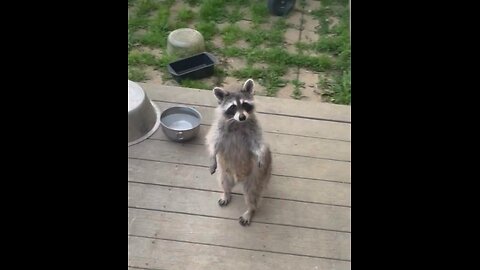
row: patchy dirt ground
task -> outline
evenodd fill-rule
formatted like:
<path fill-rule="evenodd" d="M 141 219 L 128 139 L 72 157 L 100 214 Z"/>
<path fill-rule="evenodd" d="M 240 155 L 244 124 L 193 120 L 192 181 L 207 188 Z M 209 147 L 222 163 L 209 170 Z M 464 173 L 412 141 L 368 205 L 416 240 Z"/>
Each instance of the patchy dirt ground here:
<path fill-rule="evenodd" d="M 341 72 L 332 68 L 318 68 L 314 57 L 332 59 L 336 61 L 338 54 L 331 55 L 315 49 L 322 40 L 333 35 L 327 31 L 340 25 L 340 19 L 334 16 L 322 17 L 322 1 L 308 0 L 297 0 L 295 8 L 285 17 L 278 17 L 268 14 L 264 14 L 264 18 L 259 19 L 253 8 L 233 6 L 227 4 L 224 12 L 228 12 L 229 16 L 219 22 L 214 22 L 214 34 L 205 38 L 207 51 L 212 52 L 219 60 L 214 77 L 196 81 L 183 86 L 195 88 L 211 89 L 216 85 L 228 88 L 235 87 L 243 82 L 246 77 L 255 77 L 257 84 L 257 94 L 289 99 L 293 98 L 312 101 L 331 101 L 330 97 L 325 98 L 325 93 L 332 93 L 331 85 L 324 82 L 333 80 Z M 138 81 L 170 85 L 180 85 L 171 78 L 164 67 L 167 63 L 161 58 L 165 56 L 166 39 L 157 46 L 143 42 L 141 38 L 148 34 L 148 27 L 131 28 L 130 23 L 141 8 L 149 8 L 139 6 L 138 0 L 131 0 L 129 4 L 129 79 L 136 79 L 135 74 L 131 76 L 130 67 L 138 69 Z M 205 12 L 202 1 L 171 1 L 168 11 L 166 22 L 170 30 L 178 26 L 193 28 L 203 32 L 197 28 Z M 267 33 L 274 31 L 278 25 L 278 20 L 284 20 L 285 28 L 281 30 L 281 37 L 276 44 L 269 44 Z M 283 59 L 281 54 L 277 57 L 262 57 L 264 52 L 278 50 L 285 53 L 285 58 L 290 57 L 291 61 Z M 153 60 L 145 59 L 140 57 L 135 61 L 134 55 L 140 56 L 153 55 Z M 147 1 L 160 6 L 167 1 L 152 1 Z M 300 61 L 304 58 L 312 62 L 309 66 Z M 152 9 L 150 17 L 154 21 L 156 9 Z M 328 24 L 327 30 L 322 29 L 322 20 Z M 133 41 L 130 49 L 130 33 L 137 41 Z M 233 36 L 233 44 L 225 44 L 231 41 Z M 262 8 L 259 4 L 257 9 Z M 259 41 L 253 40 L 258 37 Z M 335 62 L 331 66 L 336 66 Z"/>

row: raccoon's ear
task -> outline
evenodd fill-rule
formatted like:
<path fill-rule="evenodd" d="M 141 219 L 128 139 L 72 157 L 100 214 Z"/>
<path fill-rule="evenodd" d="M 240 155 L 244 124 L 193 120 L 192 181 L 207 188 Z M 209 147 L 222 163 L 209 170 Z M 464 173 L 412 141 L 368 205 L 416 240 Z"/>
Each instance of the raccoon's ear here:
<path fill-rule="evenodd" d="M 254 83 L 253 79 L 248 79 L 244 84 L 241 91 L 244 92 L 246 92 L 252 95 L 254 94 Z"/>
<path fill-rule="evenodd" d="M 218 100 L 220 103 L 223 100 L 227 93 L 223 89 L 219 87 L 215 87 L 213 90 L 213 92 L 215 96 Z"/>

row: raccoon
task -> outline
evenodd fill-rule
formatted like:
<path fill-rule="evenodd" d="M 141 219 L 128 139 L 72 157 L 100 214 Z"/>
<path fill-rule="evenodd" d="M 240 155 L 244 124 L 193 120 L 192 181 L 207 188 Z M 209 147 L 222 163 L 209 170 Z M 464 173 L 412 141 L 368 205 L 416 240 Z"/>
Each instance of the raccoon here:
<path fill-rule="evenodd" d="M 270 180 L 272 167 L 272 159 L 269 147 L 263 140 L 262 131 L 255 115 L 254 92 L 254 83 L 253 79 L 247 79 L 241 88 L 236 91 L 227 91 L 218 87 L 213 88 L 213 92 L 219 104 L 216 110 L 216 118 L 207 135 L 206 140 L 210 156 L 210 173 L 215 174 L 218 161 L 218 180 L 224 192 L 218 202 L 221 207 L 227 206 L 231 199 L 231 191 L 234 186 L 239 183 L 243 185 L 244 197 L 247 209 L 239 219 L 239 223 L 243 226 L 250 225 L 253 216 L 259 205 L 262 193 Z"/>

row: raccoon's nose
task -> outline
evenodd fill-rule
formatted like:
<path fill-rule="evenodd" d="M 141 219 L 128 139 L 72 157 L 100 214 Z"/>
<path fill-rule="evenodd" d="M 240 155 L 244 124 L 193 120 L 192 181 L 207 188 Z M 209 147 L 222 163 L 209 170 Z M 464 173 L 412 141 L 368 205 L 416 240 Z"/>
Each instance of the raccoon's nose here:
<path fill-rule="evenodd" d="M 246 120 L 246 116 L 243 114 L 242 113 L 239 117 L 240 122 L 241 121 L 245 121 Z"/>

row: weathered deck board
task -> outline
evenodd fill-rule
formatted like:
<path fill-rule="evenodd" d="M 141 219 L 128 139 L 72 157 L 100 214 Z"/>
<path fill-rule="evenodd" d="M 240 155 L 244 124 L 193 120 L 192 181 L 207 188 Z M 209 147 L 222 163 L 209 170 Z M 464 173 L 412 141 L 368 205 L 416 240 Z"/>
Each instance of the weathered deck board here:
<path fill-rule="evenodd" d="M 166 239 L 173 239 L 181 241 L 224 246 L 253 250 L 258 250 L 309 256 L 321 258 L 325 257 L 343 260 L 350 260 L 350 234 L 301 228 L 294 228 L 276 225 L 256 224 L 247 229 L 238 225 L 236 220 L 230 220 L 199 216 L 174 213 L 148 211 L 136 209 L 129 209 L 129 235 Z"/>
<path fill-rule="evenodd" d="M 268 143 L 272 152 L 289 155 L 296 155 L 310 157 L 330 159 L 345 161 L 351 161 L 351 142 L 331 140 L 280 134 L 269 133 L 265 133 L 265 139 Z M 205 137 L 210 128 L 210 126 L 201 125 L 198 136 L 191 141 L 187 142 L 188 143 L 203 145 L 205 144 Z M 162 130 L 158 130 L 150 137 L 153 139 L 157 139 L 167 141 L 168 139 Z"/>
<path fill-rule="evenodd" d="M 276 115 L 258 114 L 257 117 L 261 124 L 263 131 L 267 133 L 273 133 L 288 134 L 302 136 L 350 141 L 351 137 L 351 124 L 328 122 L 308 119 L 294 118 Z M 214 119 L 214 109 L 209 107 L 201 106 L 191 106 L 199 111 L 202 115 L 202 124 L 211 125 Z M 155 103 L 162 111 L 170 107 L 177 105 L 176 103 L 156 102 Z"/>
<path fill-rule="evenodd" d="M 226 207 L 219 207 L 217 202 L 220 197 L 220 193 L 207 191 L 141 184 L 137 183 L 128 183 L 128 205 L 132 207 L 170 211 L 182 213 L 195 214 L 237 220 L 246 209 L 243 196 L 239 195 L 232 195 L 232 202 Z M 256 212 L 254 222 L 306 227 L 318 229 L 348 232 L 351 230 L 350 224 L 351 208 L 317 204 L 264 198 L 260 209 Z"/>
<path fill-rule="evenodd" d="M 192 141 L 182 144 L 169 141 L 159 129 L 151 138 L 128 148 L 128 209 L 129 234 L 128 241 L 129 257 L 128 262 L 129 270 L 140 269 L 154 270 L 163 269 L 324 269 L 345 270 L 351 268 L 351 112 L 350 106 L 344 106 L 262 97 L 256 97 L 257 116 L 273 153 L 274 166 L 272 179 L 265 193 L 263 202 L 249 227 L 243 227 L 238 224 L 238 217 L 246 210 L 241 187 L 235 187 L 232 202 L 223 209 L 216 204 L 221 192 L 215 176 L 209 175 L 207 154 L 204 138 L 213 120 L 216 101 L 210 91 L 141 84 L 161 110 L 180 104 L 190 105 L 200 111 L 203 117 L 199 137 Z"/>
<path fill-rule="evenodd" d="M 260 96 L 255 97 L 259 113 L 277 114 L 296 117 L 297 118 L 301 117 L 317 119 L 325 119 L 331 121 L 351 122 L 351 107 L 339 105 L 312 102 L 308 102 L 286 99 L 282 99 Z M 164 101 L 178 103 L 187 103 L 193 105 L 200 105 L 214 107 L 218 106 L 216 100 L 211 91 L 206 90 L 190 89 L 179 87 L 158 85 L 142 83 L 140 84 L 147 94 L 150 99 L 157 101 Z"/>
<path fill-rule="evenodd" d="M 144 266 L 155 268 L 176 269 L 234 269 L 238 270 L 249 269 L 324 269 L 347 270 L 351 268 L 351 263 L 347 261 L 342 261 L 274 253 L 250 250 L 245 250 L 225 247 L 175 241 L 134 237 L 128 237 L 129 265 Z"/>
<path fill-rule="evenodd" d="M 313 158 L 276 154 L 272 155 L 274 162 L 272 173 L 276 175 L 326 180 L 341 182 L 350 182 L 351 178 L 351 163 L 339 161 Z M 128 157 L 133 158 L 147 159 L 160 161 L 173 162 L 181 164 L 185 164 L 205 166 L 209 165 L 207 149 L 204 145 L 181 144 L 167 141 L 147 140 L 139 144 L 128 147 Z"/>
<path fill-rule="evenodd" d="M 176 187 L 181 187 L 215 191 L 221 191 L 215 176 L 211 176 L 207 168 L 189 165 L 184 165 L 150 161 L 144 160 L 128 159 L 128 181 L 171 186 Z M 274 175 L 265 193 L 265 197 L 309 202 L 345 206 L 351 206 L 350 184 L 308 180 L 299 178 L 276 176 Z M 241 186 L 237 186 L 232 190 L 237 193 L 242 193 Z"/>

